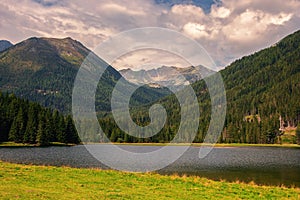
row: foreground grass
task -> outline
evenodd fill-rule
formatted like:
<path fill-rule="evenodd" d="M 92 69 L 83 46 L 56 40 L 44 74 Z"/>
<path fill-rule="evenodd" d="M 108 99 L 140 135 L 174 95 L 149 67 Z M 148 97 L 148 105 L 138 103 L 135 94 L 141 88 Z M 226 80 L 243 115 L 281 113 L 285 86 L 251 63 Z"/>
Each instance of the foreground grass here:
<path fill-rule="evenodd" d="M 204 178 L 192 177 L 164 176 L 156 174 L 140 173 L 127 173 L 115 171 L 106 171 L 94 169 L 79 169 L 64 167 L 34 166 L 5 163 L 0 161 L 0 199 L 14 199 L 18 198 L 23 199 L 300 199 L 300 188 L 289 188 L 270 186 L 259 186 L 252 184 L 219 182 L 209 180 Z"/>

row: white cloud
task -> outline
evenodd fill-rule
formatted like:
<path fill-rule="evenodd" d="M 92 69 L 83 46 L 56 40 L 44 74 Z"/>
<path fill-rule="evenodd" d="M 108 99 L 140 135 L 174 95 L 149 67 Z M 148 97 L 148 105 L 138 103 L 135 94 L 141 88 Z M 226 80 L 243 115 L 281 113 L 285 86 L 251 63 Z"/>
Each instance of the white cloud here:
<path fill-rule="evenodd" d="M 202 8 L 196 6 L 190 5 L 173 5 L 171 9 L 171 13 L 176 14 L 174 15 L 186 16 L 194 18 L 204 17 L 205 15 L 202 9 Z"/>
<path fill-rule="evenodd" d="M 218 65 L 223 66 L 239 57 L 253 52 L 270 45 L 285 36 L 300 28 L 300 0 L 288 0 L 284 1 L 278 0 L 223 0 L 222 4 L 213 5 L 210 13 L 205 13 L 202 8 L 192 5 L 177 4 L 170 7 L 156 4 L 154 1 L 144 0 L 135 1 L 127 0 L 92 0 L 88 1 L 76 0 L 71 1 L 61 0 L 17 0 L 13 1 L 7 0 L 0 1 L 0 39 L 8 39 L 15 43 L 32 36 L 61 37 L 65 37 L 69 36 L 80 41 L 87 46 L 92 49 L 104 40 L 120 32 L 134 28 L 152 26 L 166 27 L 179 31 L 188 36 L 198 41 L 211 55 Z"/>
<path fill-rule="evenodd" d="M 185 33 L 194 39 L 205 38 L 205 37 L 208 38 L 209 36 L 210 35 L 206 32 L 206 28 L 205 25 L 203 25 L 196 23 L 188 22 L 188 23 L 184 25 L 183 29 L 184 33 Z"/>
<path fill-rule="evenodd" d="M 230 9 L 224 7 L 212 6 L 211 12 L 211 16 L 214 18 L 225 18 L 229 17 L 229 16 L 231 13 Z"/>
<path fill-rule="evenodd" d="M 227 38 L 234 41 L 245 42 L 252 42 L 255 40 L 268 34 L 266 31 L 270 26 L 275 25 L 282 25 L 286 22 L 290 20 L 293 14 L 281 13 L 273 15 L 259 10 L 255 11 L 249 10 L 248 9 L 236 17 L 232 22 L 228 24 L 222 29 Z"/>
<path fill-rule="evenodd" d="M 129 9 L 125 6 L 119 5 L 114 3 L 110 3 L 108 4 L 104 4 L 101 9 L 106 11 L 119 13 L 137 16 L 142 15 L 144 15 L 147 14 L 142 11 L 136 10 L 131 10 Z"/>
<path fill-rule="evenodd" d="M 130 68 L 134 70 L 145 69 L 145 70 L 151 68 L 149 67 L 156 68 L 163 66 L 170 66 L 185 67 L 190 66 L 190 64 L 182 58 L 178 56 L 165 51 L 159 50 L 147 49 L 145 50 L 141 50 L 132 52 L 122 56 L 113 62 L 112 65 L 113 66 L 118 69 L 123 69 Z"/>

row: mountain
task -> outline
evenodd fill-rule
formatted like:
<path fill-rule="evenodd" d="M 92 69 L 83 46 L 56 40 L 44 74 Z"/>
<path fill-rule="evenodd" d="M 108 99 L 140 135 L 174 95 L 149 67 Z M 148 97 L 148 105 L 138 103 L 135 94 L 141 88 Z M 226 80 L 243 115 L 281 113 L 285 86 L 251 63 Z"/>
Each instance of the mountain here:
<path fill-rule="evenodd" d="M 180 68 L 172 66 L 171 67 L 165 66 L 160 67 L 155 69 L 145 70 L 134 71 L 128 68 L 129 69 L 124 69 L 119 71 L 122 76 L 128 81 L 139 85 L 143 84 L 147 84 L 151 87 L 158 87 L 163 86 L 177 90 L 179 90 L 182 86 L 187 85 L 191 83 L 193 83 L 201 79 L 200 73 L 201 67 L 197 67 L 192 66 L 184 68 Z"/>
<path fill-rule="evenodd" d="M 91 51 L 85 47 L 79 42 L 70 38 L 59 39 L 51 38 L 39 38 L 33 37 L 15 45 L 8 49 L 0 53 L 0 89 L 3 91 L 13 92 L 18 96 L 40 103 L 44 106 L 55 108 L 61 111 L 70 113 L 71 109 L 71 101 L 73 85 L 75 78 L 81 64 L 85 58 Z M 101 78 L 98 85 L 98 92 L 96 95 L 96 107 L 97 111 L 110 111 L 110 101 L 111 93 L 116 83 L 122 76 L 113 68 L 109 66 L 104 73 Z M 169 93 L 168 91 L 143 87 L 136 92 L 132 101 L 135 104 L 151 102 Z M 101 95 L 99 92 L 100 91 L 106 95 Z"/>
<path fill-rule="evenodd" d="M 222 76 L 226 90 L 227 106 L 225 125 L 218 142 L 240 143 L 279 143 L 283 142 L 296 143 L 296 137 L 293 131 L 300 122 L 300 31 L 296 31 L 270 47 L 235 61 L 220 72 Z M 131 137 L 125 137 L 125 134 L 119 130 L 120 135 L 115 137 L 126 141 L 151 142 L 167 142 L 175 135 L 179 127 L 180 121 L 180 107 L 174 94 L 156 102 L 163 105 L 167 111 L 168 115 L 168 120 L 164 128 L 158 134 L 153 137 L 145 139 L 139 139 Z M 199 127 L 195 142 L 202 142 L 208 129 L 211 115 L 210 97 L 207 87 L 203 79 L 192 84 L 199 101 L 200 111 Z M 131 113 L 133 120 L 142 125 L 150 123 L 148 115 L 148 110 L 152 103 L 147 106 Z M 207 78 L 214 79 L 213 75 Z"/>
<path fill-rule="evenodd" d="M 10 42 L 6 40 L 0 40 L 0 52 L 5 50 L 12 46 L 14 45 Z"/>

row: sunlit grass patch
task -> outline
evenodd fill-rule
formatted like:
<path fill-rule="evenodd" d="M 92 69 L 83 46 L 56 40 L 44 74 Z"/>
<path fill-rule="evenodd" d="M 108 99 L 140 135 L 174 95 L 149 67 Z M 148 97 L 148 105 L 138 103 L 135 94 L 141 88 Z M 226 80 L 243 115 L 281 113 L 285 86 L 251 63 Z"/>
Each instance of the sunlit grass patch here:
<path fill-rule="evenodd" d="M 0 162 L 0 176 L 1 180 L 0 187 L 0 199 L 13 199 L 17 198 L 24 199 L 204 199 L 247 199 L 251 198 L 256 199 L 299 199 L 300 195 L 300 188 L 291 188 L 271 186 L 258 186 L 253 183 L 247 184 L 239 182 L 231 183 L 223 181 L 214 181 L 193 176 L 188 177 L 175 175 L 170 176 L 166 176 L 150 173 L 131 173 L 108 170 L 90 169 L 81 169 L 65 167 L 36 166 L 15 164 Z"/>

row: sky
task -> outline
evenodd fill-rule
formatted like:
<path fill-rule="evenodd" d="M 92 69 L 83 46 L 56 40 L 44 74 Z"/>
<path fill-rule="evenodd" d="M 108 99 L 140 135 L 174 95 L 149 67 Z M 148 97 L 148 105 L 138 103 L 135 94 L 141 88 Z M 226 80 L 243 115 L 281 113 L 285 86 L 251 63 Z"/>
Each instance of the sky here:
<path fill-rule="evenodd" d="M 134 28 L 151 27 L 161 27 L 177 31 L 194 40 L 204 47 L 220 69 L 237 59 L 250 54 L 275 43 L 282 38 L 300 29 L 300 0 L 222 0 L 149 0 L 90 0 L 86 1 L 80 0 L 0 0 L 0 39 L 6 39 L 15 44 L 30 37 L 51 37 L 58 38 L 71 37 L 79 41 L 92 50 L 104 41 L 120 33 Z M 162 56 L 162 52 L 146 51 L 128 54 L 115 62 L 116 68 L 136 68 L 146 62 L 159 63 L 166 65 L 177 65 L 183 68 L 187 63 L 176 58 L 172 59 L 166 55 Z"/>

